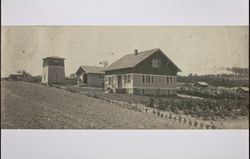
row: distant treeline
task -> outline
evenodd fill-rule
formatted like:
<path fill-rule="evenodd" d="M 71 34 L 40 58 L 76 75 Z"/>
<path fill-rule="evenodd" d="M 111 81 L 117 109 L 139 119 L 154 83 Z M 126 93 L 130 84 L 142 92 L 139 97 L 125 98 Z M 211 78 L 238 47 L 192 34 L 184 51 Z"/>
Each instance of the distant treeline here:
<path fill-rule="evenodd" d="M 226 70 L 232 72 L 234 75 L 241 76 L 249 75 L 249 68 L 245 68 L 235 67 L 223 67 L 219 68 L 222 70 Z"/>
<path fill-rule="evenodd" d="M 208 83 L 209 85 L 216 86 L 233 87 L 249 87 L 249 80 L 247 76 L 244 77 L 246 78 L 242 78 L 236 77 L 233 75 L 221 74 L 223 75 L 197 75 L 181 76 L 177 76 L 177 80 L 178 82 L 193 83 L 200 81 Z"/>

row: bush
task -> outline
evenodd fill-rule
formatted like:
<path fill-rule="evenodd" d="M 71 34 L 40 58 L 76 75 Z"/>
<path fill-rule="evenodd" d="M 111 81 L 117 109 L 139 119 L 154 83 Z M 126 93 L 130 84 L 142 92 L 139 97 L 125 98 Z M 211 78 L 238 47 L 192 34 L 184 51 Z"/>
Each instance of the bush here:
<path fill-rule="evenodd" d="M 183 117 L 179 116 L 179 122 L 181 122 L 182 118 Z"/>
<path fill-rule="evenodd" d="M 183 121 L 184 121 L 185 124 L 186 122 L 186 118 L 185 117 Z"/>
<path fill-rule="evenodd" d="M 154 107 L 154 99 L 153 98 L 149 98 L 149 100 L 147 106 L 150 107 Z"/>
<path fill-rule="evenodd" d="M 163 102 L 162 99 L 158 98 L 158 107 L 157 108 L 161 110 L 165 110 L 166 108 L 166 107 Z"/>
<path fill-rule="evenodd" d="M 160 116 L 160 112 L 158 110 L 157 115 L 158 116 Z"/>
<path fill-rule="evenodd" d="M 198 124 L 198 122 L 196 120 L 194 123 L 195 128 Z"/>

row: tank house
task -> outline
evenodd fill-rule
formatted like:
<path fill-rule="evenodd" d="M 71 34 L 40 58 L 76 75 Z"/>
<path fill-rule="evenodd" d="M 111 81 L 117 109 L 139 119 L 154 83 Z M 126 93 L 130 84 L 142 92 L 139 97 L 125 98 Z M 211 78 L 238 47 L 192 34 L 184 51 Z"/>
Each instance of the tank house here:
<path fill-rule="evenodd" d="M 54 56 L 49 57 L 43 58 L 43 68 L 42 79 L 42 83 L 46 84 L 51 83 L 64 83 L 65 81 L 65 68 L 64 61 L 65 59 L 60 57 Z"/>

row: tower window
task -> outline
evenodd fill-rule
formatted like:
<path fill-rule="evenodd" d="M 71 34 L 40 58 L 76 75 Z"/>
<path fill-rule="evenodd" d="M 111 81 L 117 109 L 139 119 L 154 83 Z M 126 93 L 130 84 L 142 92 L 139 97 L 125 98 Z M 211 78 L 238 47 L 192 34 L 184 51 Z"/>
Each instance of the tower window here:
<path fill-rule="evenodd" d="M 59 64 L 58 60 L 54 60 L 55 67 L 56 66 L 60 65 Z"/>

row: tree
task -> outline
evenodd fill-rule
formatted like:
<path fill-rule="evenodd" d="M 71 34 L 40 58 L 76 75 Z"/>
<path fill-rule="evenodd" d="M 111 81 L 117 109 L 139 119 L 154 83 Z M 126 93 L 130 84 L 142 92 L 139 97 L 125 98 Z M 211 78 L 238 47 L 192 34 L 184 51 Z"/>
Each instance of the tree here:
<path fill-rule="evenodd" d="M 25 78 L 31 78 L 33 76 L 31 74 L 24 70 L 18 70 L 16 71 L 18 74 L 22 74 L 24 77 Z"/>
<path fill-rule="evenodd" d="M 104 61 L 100 61 L 99 64 L 103 65 L 103 67 L 109 66 L 108 65 L 108 61 L 106 60 L 102 60 Z"/>

